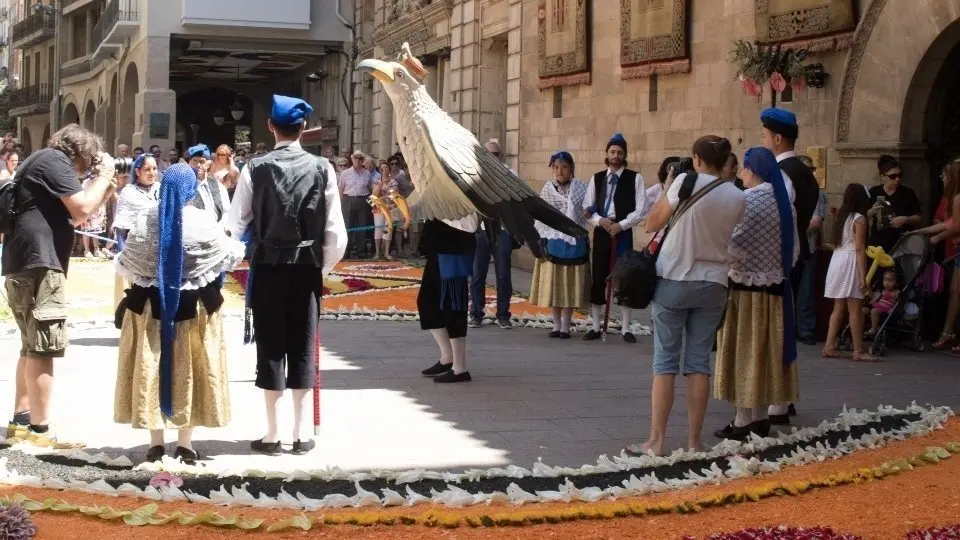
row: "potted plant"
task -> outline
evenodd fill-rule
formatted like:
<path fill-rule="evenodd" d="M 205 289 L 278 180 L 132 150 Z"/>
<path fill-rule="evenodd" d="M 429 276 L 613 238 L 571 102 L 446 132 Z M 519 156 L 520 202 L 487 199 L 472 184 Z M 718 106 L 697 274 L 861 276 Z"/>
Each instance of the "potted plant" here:
<path fill-rule="evenodd" d="M 806 49 L 796 50 L 779 45 L 765 45 L 758 42 L 749 42 L 742 40 L 736 40 L 730 53 L 730 62 L 737 66 L 737 79 L 742 83 L 746 94 L 758 98 L 762 97 L 764 85 L 769 84 L 773 92 L 782 92 L 791 84 L 796 91 L 803 91 L 806 87 L 821 88 L 825 85 L 826 75 L 822 64 L 804 64 L 803 60 L 811 53 Z"/>

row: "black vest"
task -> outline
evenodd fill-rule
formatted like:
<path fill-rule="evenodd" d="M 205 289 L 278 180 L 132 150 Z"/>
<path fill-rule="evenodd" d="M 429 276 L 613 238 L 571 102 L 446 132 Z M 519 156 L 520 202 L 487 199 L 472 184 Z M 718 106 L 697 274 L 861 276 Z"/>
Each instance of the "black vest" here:
<path fill-rule="evenodd" d="M 287 146 L 250 160 L 248 164 L 252 181 L 253 239 L 253 253 L 250 264 L 294 264 L 311 265 L 319 268 L 323 266 L 323 255 L 322 251 L 327 217 L 325 195 L 328 179 L 328 160 L 322 157 L 315 156 L 298 147 Z"/>
<path fill-rule="evenodd" d="M 795 195 L 794 207 L 796 212 L 797 226 L 800 248 L 799 260 L 810 260 L 810 251 L 807 230 L 819 200 L 819 186 L 812 171 L 797 157 L 789 157 L 779 163 L 781 170 L 789 176 L 793 184 Z"/>
<path fill-rule="evenodd" d="M 205 182 L 213 200 L 214 206 L 214 213 L 218 222 L 222 219 L 224 211 L 223 206 L 222 194 L 220 190 L 219 183 L 216 179 L 211 179 L 203 181 Z M 197 195 L 191 203 L 192 206 L 202 210 L 206 210 L 204 201 L 200 195 Z"/>
<path fill-rule="evenodd" d="M 627 215 L 636 210 L 636 198 L 635 185 L 637 172 L 629 169 L 625 169 L 618 180 L 612 203 L 614 207 L 616 221 L 622 221 Z M 609 171 L 605 170 L 595 174 L 594 179 L 596 213 L 602 218 L 608 217 L 604 214 L 604 206 L 606 202 Z"/>

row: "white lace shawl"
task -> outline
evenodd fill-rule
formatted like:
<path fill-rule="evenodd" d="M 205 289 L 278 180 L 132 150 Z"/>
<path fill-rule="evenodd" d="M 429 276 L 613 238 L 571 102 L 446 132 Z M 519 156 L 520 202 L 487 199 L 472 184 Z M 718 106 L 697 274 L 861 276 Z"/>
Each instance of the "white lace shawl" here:
<path fill-rule="evenodd" d="M 772 184 L 764 183 L 759 186 L 745 190 L 746 205 L 743 220 L 736 227 L 729 243 L 730 267 L 729 276 L 732 281 L 746 286 L 765 287 L 779 284 L 785 280 L 783 269 L 781 251 L 780 221 L 778 208 Z M 795 265 L 800 251 L 796 228 L 796 215 L 792 204 L 794 247 L 790 268 Z"/>
<path fill-rule="evenodd" d="M 587 189 L 587 184 L 577 179 L 571 179 L 567 194 L 561 193 L 555 181 L 549 181 L 543 185 L 540 196 L 543 200 L 563 213 L 574 222 L 582 227 L 586 228 L 586 220 L 578 209 L 582 208 L 583 202 Z M 564 234 L 536 220 L 535 227 L 541 238 L 548 240 L 558 239 L 570 244 L 576 244 L 576 239 L 569 235 Z"/>
<path fill-rule="evenodd" d="M 115 218 L 113 224 L 114 228 L 128 230 L 132 229 L 138 216 L 145 210 L 157 204 L 158 195 L 160 186 L 159 182 L 155 182 L 154 184 L 146 188 L 133 184 L 128 184 L 120 193 L 119 200 L 117 204 Z"/>
<path fill-rule="evenodd" d="M 180 289 L 184 290 L 199 289 L 213 282 L 225 271 L 233 270 L 246 254 L 244 244 L 227 236 L 222 226 L 217 223 L 212 213 L 190 206 L 183 208 L 183 243 L 185 253 L 183 275 Z M 138 215 L 129 233 L 123 250 L 115 259 L 116 272 L 134 284 L 145 287 L 158 287 L 157 272 L 159 253 L 159 233 L 158 206 L 154 205 Z"/>

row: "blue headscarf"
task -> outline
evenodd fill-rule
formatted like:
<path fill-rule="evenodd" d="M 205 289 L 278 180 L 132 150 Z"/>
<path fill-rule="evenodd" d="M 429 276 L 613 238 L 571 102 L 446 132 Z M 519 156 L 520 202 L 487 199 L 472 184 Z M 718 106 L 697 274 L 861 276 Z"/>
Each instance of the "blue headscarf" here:
<path fill-rule="evenodd" d="M 785 279 L 783 309 L 784 330 L 783 351 L 783 364 L 788 367 L 797 357 L 797 351 L 792 288 L 789 282 L 793 262 L 795 222 L 793 216 L 793 208 L 789 198 L 789 194 L 779 165 L 771 150 L 757 146 L 746 151 L 744 158 L 744 168 L 749 170 L 765 182 L 772 184 L 779 214 L 780 226 L 782 268 Z"/>
<path fill-rule="evenodd" d="M 548 166 L 551 167 L 559 160 L 568 163 L 571 167 L 575 166 L 574 160 L 572 156 L 569 152 L 565 151 L 559 151 L 551 156 Z"/>
<path fill-rule="evenodd" d="M 172 416 L 173 349 L 175 336 L 175 319 L 179 306 L 184 260 L 183 231 L 183 209 L 186 204 L 194 199 L 197 193 L 197 178 L 195 173 L 187 164 L 174 164 L 166 170 L 160 190 L 159 213 L 159 252 L 157 273 L 160 303 L 161 326 L 160 330 L 161 344 L 160 371 L 160 411 L 167 416 Z"/>

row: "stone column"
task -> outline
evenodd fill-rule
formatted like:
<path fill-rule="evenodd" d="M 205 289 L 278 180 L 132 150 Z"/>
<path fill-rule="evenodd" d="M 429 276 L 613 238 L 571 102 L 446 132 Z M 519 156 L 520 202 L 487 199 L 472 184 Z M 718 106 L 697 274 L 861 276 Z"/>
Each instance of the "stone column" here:
<path fill-rule="evenodd" d="M 94 52 L 92 49 L 92 33 L 96 22 L 94 18 L 92 9 L 88 9 L 86 12 L 86 18 L 85 22 L 86 26 L 85 41 L 85 49 L 83 54 L 76 55 L 79 57 L 92 54 Z"/>
<path fill-rule="evenodd" d="M 451 106 L 448 112 L 456 120 L 475 134 L 479 126 L 478 95 L 477 91 L 479 54 L 479 31 L 478 18 L 480 11 L 479 1 L 474 0 L 460 0 L 453 7 L 450 19 L 451 45 L 450 67 L 451 71 Z"/>
<path fill-rule="evenodd" d="M 136 95 L 135 103 L 134 128 L 131 146 L 147 148 L 155 143 L 163 148 L 170 148 L 175 145 L 176 133 L 176 93 L 169 89 L 169 42 L 168 38 L 148 37 L 139 52 L 137 60 L 145 66 L 144 79 L 141 83 L 142 90 Z M 164 120 L 167 125 L 165 136 L 161 137 L 151 134 L 151 114 L 161 114 L 167 116 L 155 118 L 157 121 Z"/>
<path fill-rule="evenodd" d="M 520 108 L 521 71 L 522 5 L 522 0 L 510 0 L 508 20 L 507 51 L 506 112 L 505 116 L 506 140 L 503 148 L 509 164 L 515 169 L 519 171 Z"/>

